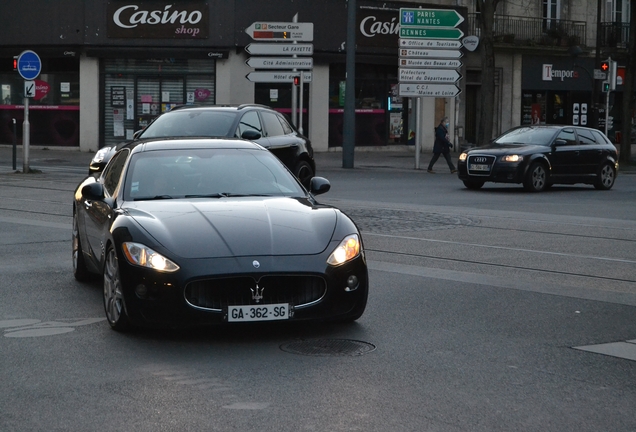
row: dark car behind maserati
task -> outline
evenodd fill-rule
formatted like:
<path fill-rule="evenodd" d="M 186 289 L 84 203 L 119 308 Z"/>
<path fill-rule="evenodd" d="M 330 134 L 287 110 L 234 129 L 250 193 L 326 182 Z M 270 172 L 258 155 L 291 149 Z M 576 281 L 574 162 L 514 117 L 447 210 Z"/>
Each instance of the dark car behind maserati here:
<path fill-rule="evenodd" d="M 163 138 L 241 138 L 253 141 L 268 149 L 277 156 L 300 181 L 306 188 L 316 172 L 313 150 L 310 140 L 299 132 L 282 114 L 264 105 L 252 104 L 240 105 L 208 105 L 204 106 L 184 105 L 175 108 L 157 117 L 146 128 L 135 133 L 135 140 L 143 140 Z M 94 174 L 99 173 L 118 149 L 125 145 L 125 142 L 115 146 L 104 147 L 96 153 L 89 167 L 89 173 Z"/>
<path fill-rule="evenodd" d="M 468 189 L 479 189 L 487 182 L 512 183 L 522 184 L 527 191 L 539 192 L 555 184 L 589 184 L 598 189 L 605 190 L 611 189 L 614 184 L 618 170 L 618 157 L 616 148 L 604 134 L 598 130 L 584 127 L 548 125 L 518 126 L 506 132 L 486 146 L 473 148 L 460 154 L 458 164 L 458 177 Z"/>

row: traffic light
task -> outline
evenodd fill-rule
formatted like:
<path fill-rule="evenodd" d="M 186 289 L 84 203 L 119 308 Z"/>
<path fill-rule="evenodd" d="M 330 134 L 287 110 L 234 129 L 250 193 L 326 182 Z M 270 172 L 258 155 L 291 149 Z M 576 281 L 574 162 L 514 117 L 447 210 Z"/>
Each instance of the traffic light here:
<path fill-rule="evenodd" d="M 603 81 L 602 84 L 602 92 L 605 93 L 609 91 L 610 91 L 610 82 L 608 81 Z"/>
<path fill-rule="evenodd" d="M 18 57 L 19 56 L 13 56 L 13 71 L 17 71 Z"/>
<path fill-rule="evenodd" d="M 601 62 L 599 67 L 602 72 L 608 73 L 610 68 L 610 60 L 605 60 Z"/>
<path fill-rule="evenodd" d="M 297 86 L 300 84 L 300 77 L 298 76 L 294 76 L 293 79 L 293 83 L 296 87 Z"/>

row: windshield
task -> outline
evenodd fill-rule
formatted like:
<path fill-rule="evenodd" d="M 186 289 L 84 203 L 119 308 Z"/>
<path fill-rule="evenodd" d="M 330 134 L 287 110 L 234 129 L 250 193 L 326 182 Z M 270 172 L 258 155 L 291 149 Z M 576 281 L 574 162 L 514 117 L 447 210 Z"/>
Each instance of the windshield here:
<path fill-rule="evenodd" d="M 280 161 L 269 152 L 256 149 L 180 149 L 176 150 L 150 151 L 133 155 L 125 177 L 124 200 L 146 200 L 192 198 L 225 198 L 235 196 L 286 196 L 303 197 L 307 194 Z"/>
<path fill-rule="evenodd" d="M 199 111 L 188 110 L 190 111 L 176 111 L 165 114 L 159 117 L 142 132 L 141 137 L 144 138 L 187 137 L 224 137 L 231 136 L 230 131 L 235 118 L 237 114 L 231 112 L 203 110 Z"/>
<path fill-rule="evenodd" d="M 558 129 L 551 128 L 521 127 L 509 131 L 495 140 L 495 144 L 502 144 L 545 145 L 550 145 Z"/>

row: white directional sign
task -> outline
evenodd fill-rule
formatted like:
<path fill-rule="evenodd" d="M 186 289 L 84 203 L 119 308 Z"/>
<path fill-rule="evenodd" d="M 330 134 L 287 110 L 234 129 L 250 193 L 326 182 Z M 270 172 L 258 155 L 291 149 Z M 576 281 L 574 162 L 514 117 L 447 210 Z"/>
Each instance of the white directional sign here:
<path fill-rule="evenodd" d="M 404 58 L 400 58 L 398 63 L 400 67 L 413 68 L 432 68 L 453 69 L 457 69 L 461 67 L 463 63 L 459 60 L 449 59 L 422 59 Z"/>
<path fill-rule="evenodd" d="M 294 76 L 299 76 L 300 72 L 284 71 L 255 71 L 247 74 L 246 77 L 250 82 L 269 83 L 285 82 L 289 83 L 293 82 Z M 303 72 L 303 81 L 306 83 L 311 82 L 312 78 L 312 72 Z"/>
<path fill-rule="evenodd" d="M 462 46 L 462 42 L 457 40 L 435 40 L 413 39 L 399 39 L 399 46 L 403 48 L 405 47 L 420 48 L 425 48 L 440 49 L 444 48 L 449 49 L 460 49 Z"/>
<path fill-rule="evenodd" d="M 399 83 L 414 82 L 425 82 L 448 83 L 455 83 L 462 77 L 456 70 L 438 69 L 421 69 L 399 68 Z"/>
<path fill-rule="evenodd" d="M 399 51 L 399 57 L 403 58 L 460 58 L 464 55 L 460 50 L 445 50 L 425 49 L 421 49 L 401 48 Z"/>
<path fill-rule="evenodd" d="M 313 58 L 304 58 L 282 57 L 251 57 L 245 62 L 248 66 L 259 69 L 313 69 Z"/>
<path fill-rule="evenodd" d="M 31 98 L 35 97 L 35 81 L 30 80 L 28 81 L 24 81 L 24 97 Z"/>
<path fill-rule="evenodd" d="M 286 40 L 293 41 L 313 41 L 313 23 L 285 22 L 255 22 L 245 29 L 246 33 L 255 40 L 275 40 L 282 41 Z"/>
<path fill-rule="evenodd" d="M 404 84 L 400 83 L 398 92 L 400 97 L 454 97 L 460 94 L 461 90 L 456 85 L 450 84 Z"/>
<path fill-rule="evenodd" d="M 253 43 L 246 46 L 245 50 L 248 54 L 255 55 L 313 55 L 314 48 L 313 44 L 297 43 L 298 44 L 275 43 Z"/>

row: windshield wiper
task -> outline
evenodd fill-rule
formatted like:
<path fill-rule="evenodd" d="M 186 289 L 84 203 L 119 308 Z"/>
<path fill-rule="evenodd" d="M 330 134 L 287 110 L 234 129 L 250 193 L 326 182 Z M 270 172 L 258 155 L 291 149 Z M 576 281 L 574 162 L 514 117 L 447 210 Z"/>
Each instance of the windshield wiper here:
<path fill-rule="evenodd" d="M 226 193 L 213 193 L 209 194 L 195 194 L 185 195 L 185 198 L 221 198 L 226 197 L 229 195 Z"/>
<path fill-rule="evenodd" d="M 139 197 L 134 199 L 134 201 L 151 200 L 156 200 L 173 199 L 173 197 L 169 195 L 157 195 L 153 197 Z"/>

